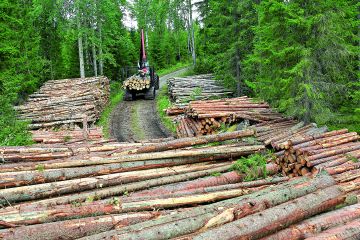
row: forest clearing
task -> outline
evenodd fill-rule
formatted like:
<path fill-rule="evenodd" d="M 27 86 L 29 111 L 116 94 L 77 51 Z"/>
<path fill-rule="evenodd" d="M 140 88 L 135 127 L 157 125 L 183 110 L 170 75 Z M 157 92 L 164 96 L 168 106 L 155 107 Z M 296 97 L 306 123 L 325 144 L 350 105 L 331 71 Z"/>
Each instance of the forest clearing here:
<path fill-rule="evenodd" d="M 228 1 L 202 0 L 130 0 L 68 0 L 20 1 L 0 2 L 1 15 L 0 78 L 0 239 L 28 240 L 117 239 L 159 240 L 164 239 L 259 239 L 263 240 L 304 239 L 360 239 L 360 106 L 358 2 L 345 0 L 317 1 L 292 0 Z"/>

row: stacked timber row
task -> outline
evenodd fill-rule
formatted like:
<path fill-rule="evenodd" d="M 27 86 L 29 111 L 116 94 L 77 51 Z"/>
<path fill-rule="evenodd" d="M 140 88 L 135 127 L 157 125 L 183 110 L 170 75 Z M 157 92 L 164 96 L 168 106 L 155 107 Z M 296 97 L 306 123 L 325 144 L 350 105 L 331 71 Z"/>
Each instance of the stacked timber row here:
<path fill-rule="evenodd" d="M 97 127 L 93 127 L 93 128 L 84 129 L 64 130 L 53 131 L 49 130 L 43 131 L 45 130 L 37 130 L 31 131 L 33 141 L 37 143 L 46 144 L 67 143 L 71 144 L 70 143 L 82 141 L 86 140 L 93 141 L 102 140 L 103 136 L 102 129 Z"/>
<path fill-rule="evenodd" d="M 231 96 L 233 92 L 225 88 L 217 81 L 213 79 L 212 75 L 199 75 L 195 76 L 191 76 L 183 78 L 170 78 L 168 81 L 168 93 L 171 99 L 176 103 L 181 103 L 188 102 L 194 100 L 220 98 Z"/>
<path fill-rule="evenodd" d="M 356 163 L 350 165 L 335 167 L 315 176 L 304 176 L 289 180 L 289 177 L 272 177 L 243 183 L 245 174 L 231 170 L 232 160 L 264 149 L 264 145 L 255 145 L 242 142 L 242 137 L 254 136 L 254 130 L 248 130 L 191 138 L 170 140 L 154 143 L 119 143 L 117 147 L 107 148 L 101 145 L 85 146 L 89 151 L 102 148 L 103 154 L 86 157 L 81 153 L 76 156 L 58 158 L 36 159 L 29 156 L 20 160 L 7 158 L 8 163 L 0 165 L 0 203 L 3 207 L 0 211 L 0 239 L 78 239 L 84 237 L 91 239 L 219 239 L 301 239 L 307 237 L 328 236 L 359 236 L 360 204 L 354 204 L 360 189 L 360 164 Z M 4 147 L 1 152 L 11 154 L 22 149 L 22 153 L 30 153 L 37 150 L 30 147 Z M 277 172 L 278 168 L 276 164 L 267 164 L 266 168 L 269 176 Z M 72 145 L 74 150 L 80 151 L 80 146 Z M 212 146 L 212 142 L 219 142 L 223 145 Z M 60 152 L 59 148 L 53 149 L 53 153 Z"/>
<path fill-rule="evenodd" d="M 89 78 L 68 79 L 47 81 L 36 93 L 30 95 L 28 100 L 24 105 L 18 106 L 15 108 L 18 112 L 20 118 L 22 119 L 31 121 L 30 128 L 35 129 L 45 128 L 47 129 L 62 126 L 67 126 L 77 124 L 82 125 L 85 123 L 93 123 L 99 118 L 100 114 L 108 102 L 110 92 L 109 81 L 106 77 L 95 77 Z"/>
<path fill-rule="evenodd" d="M 335 167 L 340 167 L 340 168 L 349 166 L 349 168 L 355 166 L 360 159 L 360 136 L 355 132 L 350 132 L 346 129 L 332 131 L 323 133 L 319 131 L 315 134 L 296 134 L 290 137 L 289 140 L 282 142 L 281 141 L 276 143 L 278 147 L 285 152 L 276 159 L 276 163 L 281 167 L 283 175 L 291 177 L 301 176 L 318 172 L 322 169 L 331 169 Z"/>
<path fill-rule="evenodd" d="M 282 115 L 271 109 L 267 103 L 263 102 L 257 102 L 253 99 L 243 95 L 243 97 L 223 99 L 213 100 L 192 101 L 185 109 L 185 117 L 181 118 L 177 130 L 178 136 L 182 137 L 187 136 L 194 136 L 212 134 L 216 132 L 224 124 L 233 124 L 245 120 L 257 123 L 283 119 Z M 169 114 L 175 111 L 169 110 Z"/>
<path fill-rule="evenodd" d="M 327 127 L 318 128 L 316 124 L 313 123 L 305 125 L 304 122 L 299 122 L 295 120 L 287 118 L 282 118 L 274 120 L 260 123 L 248 127 L 256 131 L 256 136 L 258 140 L 263 142 L 266 146 L 270 146 L 277 150 L 283 150 L 288 148 L 288 140 L 293 138 L 297 138 L 310 137 L 316 135 L 321 134 L 328 131 Z"/>
<path fill-rule="evenodd" d="M 88 191 L 28 202 L 22 202 L 0 210 L 1 227 L 0 234 L 1 239 L 34 239 L 38 240 L 65 239 L 77 239 L 83 237 L 90 240 L 101 239 L 192 239 L 196 240 L 209 239 L 273 239 L 277 240 L 288 239 L 302 239 L 309 237 L 325 236 L 333 240 L 337 236 L 357 236 L 352 238 L 339 238 L 343 239 L 358 239 L 359 234 L 360 204 L 345 206 L 352 199 L 356 199 L 360 186 L 360 177 L 340 184 L 327 174 L 320 174 L 315 177 L 303 177 L 290 180 L 285 177 L 276 177 L 248 182 L 241 182 L 241 176 L 235 172 L 227 172 L 219 176 L 203 177 L 212 172 L 201 167 L 192 165 L 173 166 L 173 176 L 147 180 L 139 171 L 129 171 L 124 181 L 129 181 L 132 176 L 139 181 L 110 187 L 105 185 L 92 192 Z M 226 165 L 217 165 L 217 171 L 222 172 Z M 157 186 L 150 189 L 143 189 L 146 183 L 148 187 Z M 147 177 L 155 173 L 148 170 Z M 163 168 L 157 174 L 165 174 Z M 9 188 L 5 191 L 10 191 L 17 188 Z"/>
<path fill-rule="evenodd" d="M 138 75 L 134 75 L 130 77 L 123 82 L 123 88 L 126 89 L 132 90 L 136 90 L 140 91 L 141 90 L 150 88 L 150 78 L 146 77 L 142 77 Z"/>

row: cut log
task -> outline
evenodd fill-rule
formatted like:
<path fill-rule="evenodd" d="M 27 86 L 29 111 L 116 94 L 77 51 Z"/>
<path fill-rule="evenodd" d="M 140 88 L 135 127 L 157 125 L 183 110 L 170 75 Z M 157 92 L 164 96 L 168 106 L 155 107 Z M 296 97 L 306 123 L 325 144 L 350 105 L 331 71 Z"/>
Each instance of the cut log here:
<path fill-rule="evenodd" d="M 207 239 L 207 240 L 214 239 L 257 239 L 281 229 L 289 225 L 327 210 L 345 201 L 345 196 L 341 190 L 336 186 L 332 186 L 304 196 L 294 200 L 262 211 L 224 225 L 210 230 L 193 238 L 194 240 Z"/>
<path fill-rule="evenodd" d="M 188 234 L 226 223 L 233 220 L 242 218 L 246 216 L 280 204 L 307 194 L 316 190 L 325 188 L 334 184 L 334 180 L 325 174 L 314 179 L 310 179 L 306 177 L 264 189 L 248 195 L 226 200 L 220 202 L 205 206 L 194 208 L 190 211 L 177 214 L 173 216 L 165 216 L 157 220 L 153 220 L 127 227 L 117 231 L 112 231 L 88 237 L 89 240 L 106 238 L 105 239 L 117 238 L 120 239 L 168 239 Z M 215 221 L 220 214 L 228 216 Z"/>
<path fill-rule="evenodd" d="M 340 226 L 336 227 L 325 231 L 312 237 L 306 238 L 308 240 L 319 240 L 317 239 L 326 240 L 331 240 L 335 239 L 338 240 L 356 240 L 360 239 L 360 220 L 359 218 Z"/>
<path fill-rule="evenodd" d="M 326 229 L 332 228 L 337 226 L 346 224 L 346 223 L 355 219 L 360 218 L 360 204 L 356 204 L 350 206 L 344 207 L 340 209 L 319 215 L 304 221 L 298 224 L 290 226 L 290 227 L 271 235 L 264 238 L 261 240 L 277 240 L 284 239 L 299 240 L 314 236 L 314 235 L 319 233 Z"/>
<path fill-rule="evenodd" d="M 171 168 L 162 168 L 128 172 L 112 174 L 101 176 L 84 178 L 48 183 L 12 188 L 1 190 L 0 200 L 0 204 L 12 203 L 17 202 L 40 199 L 50 197 L 63 195 L 69 193 L 79 192 L 92 189 L 124 184 L 132 182 L 140 182 L 145 180 L 164 177 L 191 172 L 201 171 L 226 166 L 230 169 L 231 163 L 220 163 L 216 164 L 212 163 L 198 163 L 198 164 L 175 166 Z"/>
<path fill-rule="evenodd" d="M 143 212 L 139 213 L 132 213 L 117 215 L 109 215 L 70 220 L 29 226 L 22 226 L 6 230 L 0 231 L 0 238 L 4 240 L 17 239 L 24 239 L 25 235 L 27 240 L 56 240 L 60 239 L 65 240 L 71 240 L 107 231 L 117 228 L 119 228 L 156 218 L 164 214 L 164 212 Z"/>

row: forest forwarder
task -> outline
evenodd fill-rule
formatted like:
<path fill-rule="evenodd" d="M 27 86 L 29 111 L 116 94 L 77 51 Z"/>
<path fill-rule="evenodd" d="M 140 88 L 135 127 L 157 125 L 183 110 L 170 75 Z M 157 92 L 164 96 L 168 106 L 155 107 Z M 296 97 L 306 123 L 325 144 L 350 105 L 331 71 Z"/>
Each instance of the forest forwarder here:
<path fill-rule="evenodd" d="M 123 83 L 123 87 L 125 90 L 124 100 L 129 101 L 136 99 L 136 95 L 141 93 L 144 94 L 145 99 L 149 100 L 153 100 L 155 97 L 155 93 L 159 88 L 159 77 L 155 72 L 154 67 L 149 66 L 147 59 L 145 48 L 144 33 L 142 29 L 141 32 L 140 56 L 140 58 L 137 67 L 130 67 L 137 70 L 136 74 L 129 76 L 129 72 L 127 78 Z"/>

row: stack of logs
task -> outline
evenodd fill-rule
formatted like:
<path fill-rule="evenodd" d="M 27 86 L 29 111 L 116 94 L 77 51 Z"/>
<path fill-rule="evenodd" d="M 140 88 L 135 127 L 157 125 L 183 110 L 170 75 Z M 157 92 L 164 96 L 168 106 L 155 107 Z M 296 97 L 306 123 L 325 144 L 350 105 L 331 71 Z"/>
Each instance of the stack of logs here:
<path fill-rule="evenodd" d="M 266 146 L 273 147 L 276 151 L 276 163 L 280 168 L 284 176 L 294 177 L 306 175 L 310 173 L 316 173 L 323 169 L 328 169 L 334 167 L 344 167 L 348 165 L 354 165 L 353 161 L 357 162 L 360 158 L 360 148 L 359 135 L 355 132 L 349 132 L 345 129 L 328 132 L 327 127 L 318 127 L 313 123 L 307 125 L 302 122 L 298 122 L 292 119 L 285 118 L 257 124 L 250 127 L 256 131 L 255 137 Z"/>
<path fill-rule="evenodd" d="M 70 143 L 82 141 L 86 140 L 93 141 L 99 140 L 103 139 L 102 129 L 97 127 L 93 127 L 86 130 L 87 129 L 67 130 L 60 130 L 56 131 L 46 130 L 47 131 L 41 130 L 37 130 L 31 131 L 33 141 L 37 143 L 46 144 L 66 143 Z"/>
<path fill-rule="evenodd" d="M 286 177 L 273 177 L 247 182 L 242 182 L 244 175 L 228 169 L 232 165 L 231 154 L 246 155 L 264 148 L 263 146 L 244 146 L 236 141 L 230 144 L 192 148 L 197 145 L 251 136 L 255 132 L 249 130 L 239 132 L 167 141 L 161 143 L 140 145 L 126 149 L 120 147 L 107 157 L 100 157 L 84 160 L 64 158 L 39 162 L 24 159 L 22 163 L 30 163 L 22 168 L 9 164 L 3 165 L 8 167 L 0 169 L 1 188 L 0 203 L 4 205 L 0 212 L 0 239 L 32 239 L 41 240 L 86 238 L 90 240 L 101 239 L 197 239 L 257 239 L 261 238 L 278 240 L 287 239 L 302 239 L 305 233 L 307 237 L 328 236 L 360 236 L 360 204 L 354 204 L 354 200 L 359 193 L 360 185 L 359 175 L 355 174 L 350 178 L 347 171 L 338 169 L 330 175 L 325 173 L 312 177 L 306 176 L 290 180 Z M 269 176 L 275 170 L 274 165 L 268 164 Z"/>
<path fill-rule="evenodd" d="M 213 79 L 212 75 L 198 75 L 196 76 L 191 76 L 183 78 L 170 78 L 168 81 L 168 93 L 171 99 L 176 103 L 181 103 L 188 102 L 192 100 L 196 100 L 217 98 L 221 98 L 231 96 L 233 92 L 221 86 L 219 82 Z"/>
<path fill-rule="evenodd" d="M 123 82 L 123 88 L 126 89 L 132 90 L 136 90 L 140 91 L 141 90 L 150 88 L 150 78 L 146 77 L 142 77 L 138 75 L 134 75 L 130 77 Z"/>
<path fill-rule="evenodd" d="M 283 175 L 291 177 L 302 176 L 312 172 L 313 173 L 319 172 L 322 169 L 331 169 L 335 167 L 345 167 L 355 165 L 360 161 L 360 141 L 359 143 L 360 136 L 355 132 L 350 132 L 346 129 L 343 129 L 314 135 L 306 135 L 300 134 L 291 138 L 286 142 L 282 144 L 280 148 L 284 150 L 284 154 L 280 156 L 276 159 L 276 163 L 281 167 Z"/>
<path fill-rule="evenodd" d="M 282 115 L 272 110 L 266 102 L 257 102 L 253 99 L 243 96 L 243 97 L 213 100 L 192 101 L 184 110 L 186 116 L 180 119 L 177 129 L 177 133 L 179 137 L 194 136 L 212 134 L 216 132 L 220 128 L 222 124 L 232 124 L 244 120 L 248 120 L 252 122 L 265 122 L 267 121 L 283 119 Z M 181 113 L 181 110 L 169 109 L 168 113 L 178 112 Z"/>
<path fill-rule="evenodd" d="M 108 102 L 110 92 L 109 81 L 106 77 L 95 77 L 91 78 L 68 79 L 47 81 L 36 93 L 30 95 L 28 101 L 23 105 L 15 107 L 18 112 L 20 119 L 29 120 L 31 121 L 30 128 L 35 129 L 45 128 L 47 129 L 67 125 L 65 126 L 78 124 L 83 126 L 84 122 L 93 123 L 98 119 L 102 111 Z"/>

